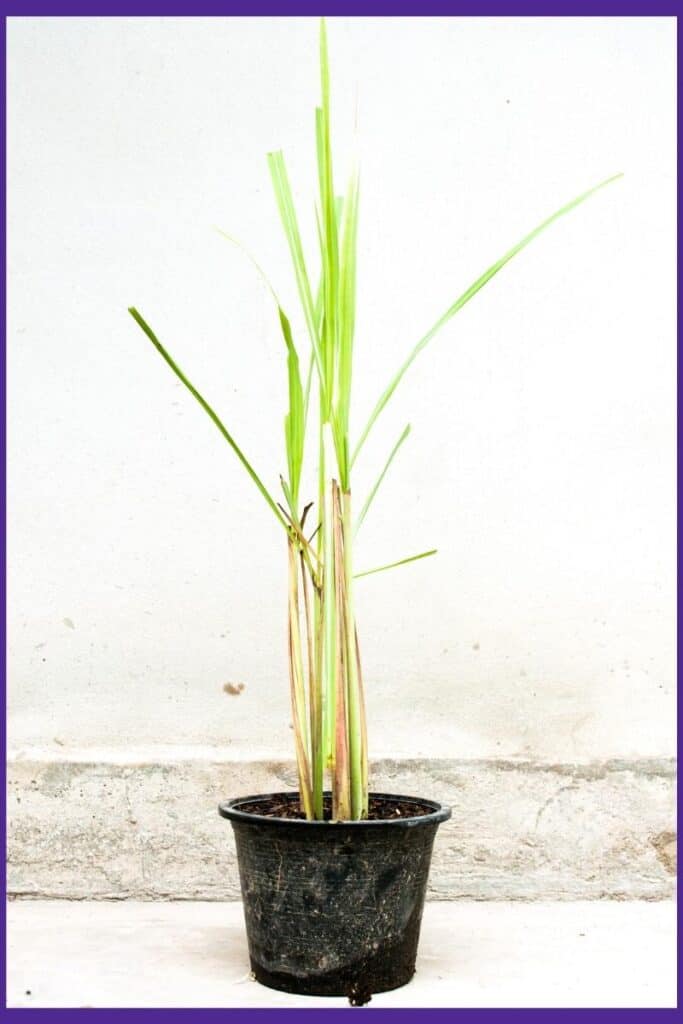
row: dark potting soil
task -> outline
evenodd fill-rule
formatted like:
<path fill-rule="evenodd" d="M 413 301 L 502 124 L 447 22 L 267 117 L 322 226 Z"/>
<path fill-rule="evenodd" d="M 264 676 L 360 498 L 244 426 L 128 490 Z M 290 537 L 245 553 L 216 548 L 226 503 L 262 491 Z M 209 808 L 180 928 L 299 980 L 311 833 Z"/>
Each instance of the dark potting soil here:
<path fill-rule="evenodd" d="M 403 800 L 390 801 L 385 798 L 379 799 L 370 797 L 369 806 L 368 820 L 393 820 L 418 817 L 431 813 L 430 809 L 425 807 L 422 803 Z M 267 800 L 262 799 L 252 804 L 246 803 L 240 804 L 240 810 L 266 817 L 273 817 L 297 820 L 305 820 L 305 815 L 299 805 L 298 801 L 274 796 Z M 325 796 L 323 807 L 325 820 L 330 821 L 332 817 L 331 796 Z"/>

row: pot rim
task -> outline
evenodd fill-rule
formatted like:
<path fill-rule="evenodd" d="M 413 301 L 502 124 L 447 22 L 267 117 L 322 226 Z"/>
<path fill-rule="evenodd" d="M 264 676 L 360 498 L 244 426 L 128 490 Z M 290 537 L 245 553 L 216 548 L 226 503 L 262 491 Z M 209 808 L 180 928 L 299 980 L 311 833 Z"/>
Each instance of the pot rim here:
<path fill-rule="evenodd" d="M 251 811 L 240 810 L 240 805 L 257 803 L 276 798 L 298 798 L 298 791 L 283 791 L 235 798 L 219 803 L 218 810 L 220 816 L 234 822 L 280 827 L 285 826 L 305 828 L 374 828 L 382 826 L 392 828 L 410 828 L 424 825 L 444 822 L 451 817 L 451 807 L 422 797 L 373 792 L 368 795 L 375 799 L 418 803 L 431 810 L 425 814 L 406 818 L 361 820 L 347 820 L 336 822 L 288 818 L 264 815 Z M 329 796 L 329 790 L 324 794 Z"/>

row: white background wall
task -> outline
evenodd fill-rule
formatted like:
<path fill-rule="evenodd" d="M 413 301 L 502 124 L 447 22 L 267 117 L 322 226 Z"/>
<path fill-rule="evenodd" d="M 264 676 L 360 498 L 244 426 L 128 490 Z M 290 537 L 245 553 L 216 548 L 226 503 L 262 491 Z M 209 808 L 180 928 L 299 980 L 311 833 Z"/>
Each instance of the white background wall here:
<path fill-rule="evenodd" d="M 556 206 L 615 170 L 627 175 L 536 242 L 450 323 L 406 378 L 359 461 L 355 490 L 361 500 L 398 433 L 409 420 L 414 429 L 365 523 L 358 549 L 359 568 L 438 546 L 437 558 L 358 582 L 358 597 L 374 754 L 542 757 L 550 760 L 673 754 L 674 533 L 675 29 L 674 19 L 330 19 L 337 166 L 346 170 L 357 98 L 362 195 L 355 421 L 357 429 L 403 354 L 475 276 Z M 135 303 L 231 427 L 273 487 L 283 466 L 284 352 L 268 294 L 244 257 L 212 230 L 218 224 L 243 240 L 266 267 L 303 337 L 288 260 L 267 175 L 265 151 L 284 146 L 309 247 L 314 252 L 314 109 L 317 99 L 317 25 L 309 19 L 11 19 L 9 29 L 9 459 L 10 743 L 65 753 L 82 747 L 203 744 L 234 754 L 291 754 L 284 647 L 285 550 L 273 520 L 222 439 L 171 375 L 125 311 Z M 239 698 L 222 692 L 227 681 L 246 684 Z"/>

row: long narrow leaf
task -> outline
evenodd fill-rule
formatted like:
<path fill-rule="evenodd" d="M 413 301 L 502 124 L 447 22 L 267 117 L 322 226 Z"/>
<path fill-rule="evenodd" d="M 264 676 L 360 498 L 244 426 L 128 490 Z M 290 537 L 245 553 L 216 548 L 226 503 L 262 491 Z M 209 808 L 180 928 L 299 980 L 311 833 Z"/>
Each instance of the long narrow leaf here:
<path fill-rule="evenodd" d="M 401 446 L 409 435 L 411 428 L 409 423 L 400 436 L 393 448 L 379 476 L 371 490 L 362 508 L 357 521 L 354 532 L 357 532 L 365 518 L 369 508 L 393 460 Z"/>
<path fill-rule="evenodd" d="M 325 23 L 321 19 L 320 33 L 321 106 L 316 110 L 316 138 L 320 195 L 320 232 L 322 249 L 324 318 L 321 344 L 325 381 L 326 417 L 331 420 L 338 333 L 339 258 L 337 222 L 337 201 L 334 190 L 330 122 L 330 85 L 326 30 Z M 337 437 L 337 458 L 340 455 Z"/>
<path fill-rule="evenodd" d="M 340 468 L 344 490 L 348 487 L 348 431 L 351 396 L 356 297 L 356 253 L 359 183 L 358 174 L 355 170 L 351 177 L 346 200 L 343 205 L 344 213 L 341 232 L 341 253 L 339 283 L 339 320 L 335 418 L 343 441 L 344 461 Z"/>
<path fill-rule="evenodd" d="M 393 394 L 404 375 L 418 355 L 441 328 L 493 277 L 516 255 L 556 220 L 568 213 L 601 189 L 624 175 L 620 173 L 612 176 L 586 191 L 563 206 L 542 222 L 485 271 L 449 308 L 415 346 L 378 400 L 354 450 L 351 462 L 353 464 L 376 420 Z"/>
<path fill-rule="evenodd" d="M 313 365 L 313 354 L 308 374 L 305 401 L 301 384 L 298 354 L 293 341 L 290 324 L 273 286 L 263 269 L 248 249 L 237 239 L 220 229 L 216 229 L 220 235 L 238 248 L 249 260 L 270 292 L 277 307 L 280 326 L 286 345 L 288 356 L 287 361 L 289 389 L 289 408 L 285 420 L 285 443 L 289 474 L 289 487 L 286 493 L 290 509 L 296 517 L 300 477 L 303 460 L 307 409 Z"/>
<path fill-rule="evenodd" d="M 313 372 L 315 368 L 315 353 L 312 348 L 310 355 L 306 381 L 304 400 L 304 434 L 306 429 L 313 376 Z M 322 316 L 322 295 L 323 289 L 322 280 L 320 280 L 318 285 L 314 307 L 314 313 L 318 337 L 320 337 Z"/>
<path fill-rule="evenodd" d="M 427 551 L 378 567 L 355 574 L 353 578 L 359 578 L 384 571 L 437 554 L 437 549 L 432 549 Z"/>
<path fill-rule="evenodd" d="M 300 374 L 298 355 L 293 341 L 289 322 L 282 309 L 278 306 L 281 326 L 288 353 L 287 361 L 289 392 L 289 410 L 285 419 L 285 436 L 288 465 L 291 508 L 292 513 L 296 518 L 300 482 L 304 451 L 304 398 Z"/>
<path fill-rule="evenodd" d="M 208 415 L 228 443 L 232 448 L 276 517 L 283 527 L 288 530 L 287 524 L 279 511 L 275 502 L 258 475 L 234 439 L 213 409 L 192 384 L 158 339 L 136 308 L 130 307 L 128 311 L 166 362 Z"/>
<path fill-rule="evenodd" d="M 238 239 L 221 229 L 216 227 L 215 230 L 225 239 L 241 251 L 251 263 L 267 288 L 270 292 L 279 309 L 280 307 L 280 302 L 273 286 L 270 280 L 249 249 Z"/>
<path fill-rule="evenodd" d="M 285 234 L 288 242 L 301 302 L 312 346 L 319 372 L 323 372 L 322 361 L 315 310 L 291 189 L 282 152 L 268 153 L 268 161 L 275 194 Z"/>

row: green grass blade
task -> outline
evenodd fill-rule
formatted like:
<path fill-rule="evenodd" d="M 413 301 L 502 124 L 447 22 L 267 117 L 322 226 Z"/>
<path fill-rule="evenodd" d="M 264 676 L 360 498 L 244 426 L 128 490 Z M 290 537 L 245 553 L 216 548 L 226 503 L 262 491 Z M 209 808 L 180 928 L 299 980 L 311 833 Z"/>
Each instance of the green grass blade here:
<path fill-rule="evenodd" d="M 322 513 L 323 593 L 323 669 L 322 673 L 323 711 L 323 741 L 326 766 L 333 770 L 335 746 L 335 726 L 338 694 L 337 687 L 342 684 L 339 678 L 337 654 L 338 614 L 342 613 L 337 607 L 336 596 L 333 497 L 333 468 L 334 450 L 330 424 L 325 424 L 322 429 L 323 439 L 323 464 L 325 477 L 323 486 Z"/>
<path fill-rule="evenodd" d="M 294 507 L 294 503 L 292 499 L 292 495 L 288 484 L 286 480 L 281 475 L 280 480 L 281 487 L 286 500 L 292 514 L 295 515 Z"/>
<path fill-rule="evenodd" d="M 197 401 L 213 422 L 235 453 L 276 517 L 283 527 L 289 531 L 287 524 L 279 511 L 275 502 L 258 475 L 234 439 L 213 409 L 192 384 L 179 367 L 158 339 L 136 308 L 130 307 L 128 311 L 175 374 Z"/>
<path fill-rule="evenodd" d="M 356 305 L 356 260 L 359 183 L 358 173 L 354 171 L 351 177 L 346 200 L 343 205 L 344 211 L 341 232 L 341 253 L 339 283 L 339 320 L 336 401 L 335 416 L 343 443 L 344 460 L 340 468 L 343 489 L 347 490 L 349 486 L 348 441 L 348 432 L 351 397 L 353 353 Z"/>
<path fill-rule="evenodd" d="M 321 251 L 323 270 L 323 327 L 321 343 L 321 350 L 325 379 L 325 417 L 331 421 L 332 413 L 331 404 L 334 392 L 334 377 L 337 358 L 338 332 L 339 258 L 337 222 L 337 201 L 334 190 L 331 143 L 330 116 L 330 85 L 326 30 L 324 20 L 320 20 L 320 36 L 321 105 L 316 111 L 316 140 L 320 194 L 320 221 Z M 337 450 L 337 458 L 341 453 Z"/>
<path fill-rule="evenodd" d="M 304 401 L 304 434 L 306 429 L 313 376 L 313 372 L 315 368 L 315 354 L 312 349 L 310 356 L 307 374 Z M 318 337 L 320 337 L 322 316 L 322 279 L 318 285 L 315 302 L 314 309 L 315 320 L 317 328 Z"/>
<path fill-rule="evenodd" d="M 357 521 L 354 532 L 357 533 L 367 514 L 369 508 L 393 460 L 401 446 L 409 435 L 411 428 L 409 423 L 400 436 L 393 448 L 379 476 L 371 490 L 362 508 Z"/>
<path fill-rule="evenodd" d="M 243 243 L 233 236 L 217 227 L 214 229 L 225 239 L 241 251 L 251 263 L 267 288 L 270 292 L 277 306 L 280 308 L 280 302 L 273 286 L 266 274 L 249 249 Z"/>
<path fill-rule="evenodd" d="M 542 222 L 493 264 L 458 298 L 421 339 L 413 349 L 378 400 L 356 446 L 351 460 L 353 464 L 376 420 L 393 394 L 404 375 L 419 354 L 439 330 L 489 281 L 516 255 L 554 222 L 571 211 L 601 189 L 624 175 L 620 173 L 612 176 L 586 191 L 563 206 Z"/>
<path fill-rule="evenodd" d="M 311 352 L 306 378 L 306 383 L 304 395 L 304 432 L 305 432 L 308 419 L 308 413 L 310 401 L 310 397 L 313 380 L 313 374 L 315 367 L 315 360 L 313 355 Z"/>
<path fill-rule="evenodd" d="M 363 571 L 354 575 L 354 579 L 360 578 L 366 576 L 377 573 L 419 560 L 436 554 L 438 549 L 433 549 L 378 567 Z"/>
<path fill-rule="evenodd" d="M 289 410 L 285 418 L 285 442 L 290 486 L 287 495 L 288 503 L 293 514 L 296 518 L 299 487 L 303 459 L 307 409 L 313 366 L 313 354 L 309 368 L 305 399 L 302 391 L 298 354 L 294 344 L 289 320 L 284 311 L 272 284 L 262 268 L 248 249 L 236 238 L 217 228 L 218 233 L 241 251 L 249 260 L 270 292 L 277 307 L 279 321 L 288 352 Z"/>
<path fill-rule="evenodd" d="M 277 203 L 286 237 L 288 242 L 301 302 L 315 358 L 321 375 L 323 371 L 320 343 L 315 309 L 292 194 L 282 152 L 268 153 L 268 162 Z"/>
<path fill-rule="evenodd" d="M 285 420 L 285 435 L 289 477 L 289 484 L 292 515 L 297 516 L 298 495 L 303 461 L 305 433 L 304 414 L 304 397 L 300 374 L 298 355 L 293 341 L 289 322 L 281 307 L 278 307 L 281 327 L 287 348 L 287 360 L 289 395 L 289 410 Z"/>

